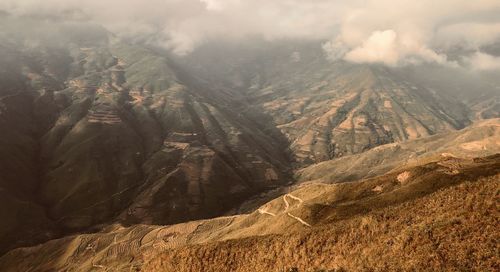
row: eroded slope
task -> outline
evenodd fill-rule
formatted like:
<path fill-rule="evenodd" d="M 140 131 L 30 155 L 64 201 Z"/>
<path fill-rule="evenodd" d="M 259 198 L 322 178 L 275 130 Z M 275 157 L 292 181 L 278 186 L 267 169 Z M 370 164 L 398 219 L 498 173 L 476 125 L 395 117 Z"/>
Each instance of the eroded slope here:
<path fill-rule="evenodd" d="M 0 55 L 5 62 L 0 71 L 1 84 L 0 93 L 0 170 L 1 206 L 7 211 L 0 230 L 0 252 L 15 246 L 28 244 L 72 231 L 92 228 L 118 221 L 123 223 L 168 224 L 220 215 L 248 196 L 289 181 L 287 146 L 278 131 L 263 130 L 260 124 L 239 110 L 243 105 L 227 92 L 209 89 L 186 74 L 166 57 L 146 48 L 129 44 L 118 39 L 101 27 L 78 24 L 55 28 L 49 20 L 41 22 L 34 20 L 27 23 L 32 29 L 48 35 L 24 36 L 5 27 L 1 33 L 12 33 L 4 37 L 6 41 L 0 48 Z M 61 36 L 57 43 L 50 39 Z"/>
<path fill-rule="evenodd" d="M 431 89 L 417 81 L 393 70 L 379 65 L 350 64 L 342 61 L 329 62 L 317 42 L 305 43 L 291 41 L 290 43 L 253 43 L 242 45 L 210 45 L 203 47 L 184 60 L 194 73 L 207 80 L 207 84 L 231 86 L 246 94 L 253 108 L 264 111 L 270 115 L 273 122 L 289 140 L 291 148 L 297 160 L 303 164 L 315 163 L 339 157 L 363 152 L 379 145 L 424 137 L 438 133 L 462 128 L 470 123 L 468 109 L 452 96 L 440 90 Z"/>

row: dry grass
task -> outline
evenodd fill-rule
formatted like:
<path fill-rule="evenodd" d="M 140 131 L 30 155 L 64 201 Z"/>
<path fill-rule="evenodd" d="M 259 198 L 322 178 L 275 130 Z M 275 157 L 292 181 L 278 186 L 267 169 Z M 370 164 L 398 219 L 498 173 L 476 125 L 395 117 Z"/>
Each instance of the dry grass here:
<path fill-rule="evenodd" d="M 338 270 L 351 271 L 496 271 L 500 270 L 499 250 L 497 246 L 500 236 L 497 230 L 499 219 L 498 199 L 500 192 L 500 174 L 475 181 L 466 181 L 459 185 L 443 189 L 432 194 L 403 204 L 317 227 L 308 232 L 241 239 L 188 247 L 164 252 L 151 260 L 143 267 L 143 271 L 242 271 L 322 271 Z"/>
<path fill-rule="evenodd" d="M 256 211 L 250 214 L 185 223 L 171 226 L 154 226 L 136 225 L 131 227 L 111 226 L 99 233 L 78 235 L 48 242 L 36 247 L 13 250 L 0 258 L 0 271 L 55 271 L 95 271 L 99 265 L 113 271 L 134 271 L 138 269 L 146 271 L 317 271 L 494 271 L 499 265 L 497 243 L 499 236 L 495 227 L 499 225 L 498 201 L 500 185 L 500 154 L 484 158 L 470 159 L 444 158 L 440 161 L 403 169 L 389 174 L 356 182 L 331 185 L 325 184 L 308 184 L 261 207 L 272 214 L 263 214 Z M 290 213 L 311 225 L 305 226 L 289 215 Z M 398 178 L 402 173 L 407 176 L 403 184 Z"/>

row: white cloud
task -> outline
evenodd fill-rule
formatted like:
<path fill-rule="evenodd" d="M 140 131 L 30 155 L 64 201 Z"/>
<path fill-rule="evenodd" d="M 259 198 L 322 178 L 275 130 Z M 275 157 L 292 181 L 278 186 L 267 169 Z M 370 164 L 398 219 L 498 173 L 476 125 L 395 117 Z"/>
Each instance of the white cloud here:
<path fill-rule="evenodd" d="M 348 61 L 359 63 L 383 63 L 390 66 L 394 66 L 408 64 L 415 64 L 423 62 L 433 62 L 442 64 L 447 63 L 446 56 L 438 54 L 410 36 L 400 36 L 393 30 L 386 30 L 384 31 L 376 31 L 371 34 L 368 39 L 364 41 L 361 45 L 348 52 L 343 56 L 339 56 Z"/>
<path fill-rule="evenodd" d="M 500 57 L 491 56 L 491 55 L 480 52 L 478 52 L 468 59 L 468 61 L 469 65 L 475 70 L 482 70 L 480 71 L 489 70 L 500 70 Z"/>
<path fill-rule="evenodd" d="M 397 42 L 397 34 L 392 30 L 388 30 L 384 31 L 376 31 L 360 46 L 347 53 L 344 57 L 346 60 L 359 63 L 366 62 L 372 63 L 373 62 L 379 62 L 384 63 L 390 65 L 396 65 L 400 58 Z"/>
<path fill-rule="evenodd" d="M 308 39 L 331 40 L 323 45 L 331 59 L 345 58 L 357 62 L 380 62 L 392 65 L 398 65 L 417 62 L 429 62 L 448 63 L 443 55 L 438 52 L 458 44 L 476 48 L 500 39 L 500 0 L 418 0 L 273 0 L 88 0 L 0 0 L 0 8 L 14 14 L 42 14 L 59 15 L 78 10 L 87 15 L 89 19 L 104 25 L 112 31 L 124 36 L 150 35 L 161 35 L 153 39 L 180 54 L 186 54 L 207 40 L 218 39 L 240 39 L 244 37 L 259 36 L 268 39 Z"/>
<path fill-rule="evenodd" d="M 333 36 L 332 41 L 325 44 L 330 59 L 343 59 L 354 62 L 377 62 L 389 65 L 403 65 L 415 63 L 428 62 L 456 66 L 456 62 L 450 62 L 442 52 L 457 45 L 462 47 L 466 44 L 473 44 L 477 48 L 483 45 L 499 40 L 497 33 L 500 20 L 500 1 L 481 0 L 477 1 L 445 0 L 436 1 L 426 0 L 413 1 L 407 0 L 367 0 L 363 6 L 357 6 L 343 16 L 339 33 Z M 459 30 L 465 25 L 470 26 L 466 29 Z M 335 44 L 334 48 L 341 50 L 332 50 L 331 44 Z"/>

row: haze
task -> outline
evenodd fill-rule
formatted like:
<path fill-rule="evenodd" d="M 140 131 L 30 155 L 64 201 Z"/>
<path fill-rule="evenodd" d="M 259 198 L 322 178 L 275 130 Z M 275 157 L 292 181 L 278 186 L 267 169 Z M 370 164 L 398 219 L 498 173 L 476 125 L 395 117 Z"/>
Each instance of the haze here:
<path fill-rule="evenodd" d="M 102 25 L 116 34 L 138 41 L 162 46 L 181 56 L 186 55 L 206 42 L 240 40 L 259 38 L 270 40 L 284 40 L 291 39 L 320 41 L 329 60 L 343 59 L 355 63 L 381 63 L 391 66 L 401 66 L 418 63 L 434 63 L 454 67 L 460 66 L 476 70 L 492 70 L 500 68 L 500 59 L 497 51 L 487 49 L 500 40 L 500 1 L 494 0 L 467 1 L 459 0 L 445 0 L 441 1 L 377 0 L 330 1 L 322 0 L 307 1 L 295 0 L 268 1 L 264 0 L 156 0 L 106 1 L 48 0 L 44 1 L 30 0 L 0 0 L 0 9 L 14 17 L 38 16 L 67 21 L 88 21 Z M 449 56 L 459 52 L 459 56 Z"/>
<path fill-rule="evenodd" d="M 497 271 L 500 264 L 498 256 L 500 167 L 500 0 L 64 0 L 0 0 L 0 271 L 131 271 L 222 272 Z"/>

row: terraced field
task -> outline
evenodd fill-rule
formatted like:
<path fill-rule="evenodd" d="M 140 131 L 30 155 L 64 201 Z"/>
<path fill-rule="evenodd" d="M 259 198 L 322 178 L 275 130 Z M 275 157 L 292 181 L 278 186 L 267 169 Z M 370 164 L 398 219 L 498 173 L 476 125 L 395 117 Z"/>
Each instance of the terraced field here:
<path fill-rule="evenodd" d="M 80 39 L 77 33 L 64 33 L 68 38 L 56 46 L 41 40 L 35 48 L 26 48 L 33 38 L 19 35 L 0 49 L 0 55 L 12 69 L 8 71 L 0 70 L 0 77 L 10 78 L 0 83 L 0 129 L 5 132 L 0 137 L 0 189 L 10 197 L 0 199 L 0 206 L 4 206 L 10 217 L 0 229 L 0 253 L 17 246 L 26 245 L 80 231 L 94 231 L 104 224 L 119 222 L 126 224 L 170 224 L 220 215 L 247 197 L 288 182 L 291 175 L 286 141 L 277 130 L 269 131 L 252 118 L 262 113 L 240 113 L 241 102 L 222 90 L 212 90 L 181 70 L 169 58 L 152 50 L 121 41 L 102 28 L 96 27 L 93 38 Z M 25 217 L 25 205 L 32 205 L 35 215 Z"/>

